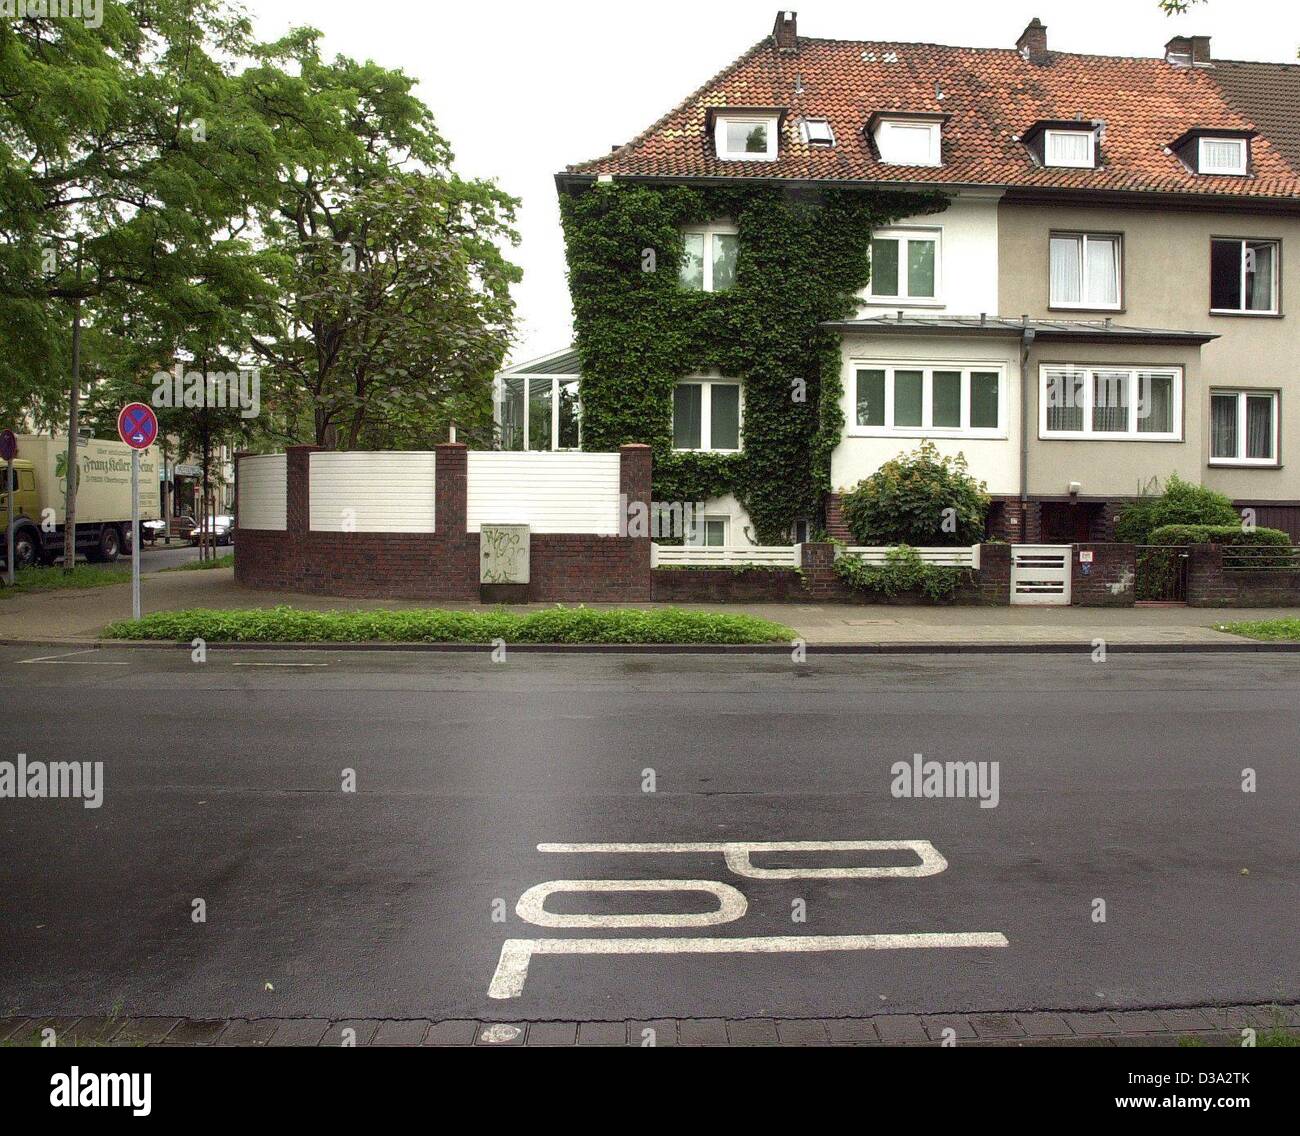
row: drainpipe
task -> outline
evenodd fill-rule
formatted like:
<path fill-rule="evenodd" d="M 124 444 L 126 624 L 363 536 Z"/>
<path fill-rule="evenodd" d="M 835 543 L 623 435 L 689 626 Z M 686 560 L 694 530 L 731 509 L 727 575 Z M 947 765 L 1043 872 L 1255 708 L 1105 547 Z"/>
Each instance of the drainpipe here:
<path fill-rule="evenodd" d="M 1020 478 L 1020 534 L 1022 543 L 1025 539 L 1028 498 L 1027 469 L 1028 463 L 1029 427 L 1028 397 L 1029 389 L 1029 355 L 1036 336 L 1036 330 L 1028 325 L 1028 316 L 1024 315 L 1021 346 L 1021 369 Z"/>

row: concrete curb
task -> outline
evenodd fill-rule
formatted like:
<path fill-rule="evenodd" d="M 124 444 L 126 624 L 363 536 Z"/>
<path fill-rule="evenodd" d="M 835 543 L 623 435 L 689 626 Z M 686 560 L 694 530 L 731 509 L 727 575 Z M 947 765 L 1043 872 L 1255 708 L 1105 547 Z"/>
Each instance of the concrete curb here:
<path fill-rule="evenodd" d="M 481 1020 L 274 1018 L 191 1019 L 170 1016 L 119 1018 L 61 1016 L 0 1018 L 0 1044 L 40 1044 L 43 1030 L 51 1029 L 59 1046 L 404 1046 L 705 1046 L 728 1047 L 769 1046 L 1028 1046 L 1173 1047 L 1181 1044 L 1242 1047 L 1243 1031 L 1300 1028 L 1300 1005 L 1261 1005 L 1092 1011 L 1013 1011 L 951 1014 L 898 1014 L 824 1019 L 718 1018 L 577 1021 L 547 1020 L 504 1022 Z"/>
<path fill-rule="evenodd" d="M 806 644 L 807 655 L 975 654 L 1090 654 L 1095 647 L 1089 639 L 1070 641 L 1034 642 L 894 642 L 884 643 Z M 724 655 L 729 654 L 789 656 L 792 647 L 787 644 L 560 644 L 507 643 L 511 652 L 551 654 L 671 654 Z M 206 648 L 229 650 L 363 652 L 384 651 L 413 652 L 474 653 L 491 650 L 491 643 L 289 642 L 245 642 L 208 640 Z M 1107 642 L 1106 653 L 1211 654 L 1238 653 L 1300 653 L 1300 643 L 1245 640 L 1218 642 Z M 152 640 L 58 639 L 0 638 L 0 646 L 55 648 L 166 650 L 192 650 L 191 643 Z"/>

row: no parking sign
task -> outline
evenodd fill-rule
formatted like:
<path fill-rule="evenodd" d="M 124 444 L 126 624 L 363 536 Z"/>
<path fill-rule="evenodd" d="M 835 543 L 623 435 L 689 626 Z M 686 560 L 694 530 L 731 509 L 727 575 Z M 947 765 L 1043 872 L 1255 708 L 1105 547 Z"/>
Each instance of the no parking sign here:
<path fill-rule="evenodd" d="M 133 618 L 137 620 L 141 618 L 139 559 L 139 453 L 154 443 L 158 433 L 158 420 L 152 408 L 142 403 L 135 402 L 125 405 L 119 414 L 117 425 L 119 436 L 132 450 L 132 596 Z"/>

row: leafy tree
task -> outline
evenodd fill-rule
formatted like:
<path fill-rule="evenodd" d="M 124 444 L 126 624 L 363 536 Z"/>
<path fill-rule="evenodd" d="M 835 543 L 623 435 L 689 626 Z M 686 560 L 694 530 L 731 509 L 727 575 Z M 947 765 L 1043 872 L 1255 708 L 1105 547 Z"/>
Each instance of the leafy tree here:
<path fill-rule="evenodd" d="M 521 274 L 502 254 L 502 245 L 518 243 L 513 224 L 517 202 L 490 182 L 466 181 L 453 173 L 451 150 L 436 131 L 430 111 L 411 94 L 412 80 L 401 73 L 341 57 L 329 63 L 320 59 L 315 31 L 301 30 L 259 51 L 264 63 L 242 77 L 248 99 L 258 107 L 285 159 L 270 205 L 261 215 L 276 293 L 261 310 L 273 333 L 254 336 L 250 345 L 269 370 L 279 417 L 269 428 L 283 437 L 331 446 L 428 444 L 441 439 L 449 416 L 464 413 L 489 441 L 491 376 L 500 367 L 513 330 L 513 307 L 508 288 Z"/>
<path fill-rule="evenodd" d="M 904 454 L 886 463 L 841 498 L 843 516 L 855 539 L 862 545 L 908 544 L 914 546 L 972 545 L 983 538 L 985 518 L 990 502 L 985 484 L 970 476 L 964 455 L 941 457 L 933 442 L 924 441 L 910 454 Z"/>

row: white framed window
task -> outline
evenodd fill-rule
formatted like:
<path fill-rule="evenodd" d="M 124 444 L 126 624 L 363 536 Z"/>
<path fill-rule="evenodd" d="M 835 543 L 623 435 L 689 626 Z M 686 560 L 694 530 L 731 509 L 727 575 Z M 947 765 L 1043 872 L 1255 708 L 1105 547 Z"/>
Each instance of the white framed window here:
<path fill-rule="evenodd" d="M 737 452 L 741 447 L 743 420 L 743 409 L 740 383 L 733 380 L 691 377 L 678 382 L 674 389 L 673 414 L 673 449 L 678 450 Z"/>
<path fill-rule="evenodd" d="M 739 245 L 738 230 L 729 223 L 719 222 L 710 225 L 689 227 L 683 231 L 684 249 L 678 278 L 684 288 L 699 291 L 725 291 L 734 287 Z"/>
<path fill-rule="evenodd" d="M 828 120 L 824 118 L 804 118 L 800 124 L 800 130 L 803 141 L 807 144 L 814 147 L 830 147 L 835 145 L 835 138 L 833 130 Z"/>
<path fill-rule="evenodd" d="M 1044 133 L 1044 165 L 1055 167 L 1090 168 L 1095 167 L 1095 132 L 1091 131 L 1049 130 Z"/>
<path fill-rule="evenodd" d="M 1210 412 L 1210 465 L 1273 466 L 1278 465 L 1279 439 L 1278 393 L 1274 391 L 1212 389 Z"/>
<path fill-rule="evenodd" d="M 874 132 L 875 142 L 882 161 L 888 164 L 916 166 L 941 166 L 941 123 L 900 119 L 883 118 L 877 125 Z"/>
<path fill-rule="evenodd" d="M 1244 139 L 1201 137 L 1198 141 L 1198 172 L 1202 174 L 1244 176 L 1248 171 L 1248 142 Z"/>
<path fill-rule="evenodd" d="M 540 451 L 579 450 L 581 446 L 581 421 L 578 377 L 569 375 L 538 375 L 519 374 L 501 376 L 496 413 L 502 449 L 514 451 Z"/>
<path fill-rule="evenodd" d="M 1211 312 L 1265 315 L 1278 315 L 1280 261 L 1280 243 L 1276 241 L 1227 238 L 1213 238 L 1211 242 Z"/>
<path fill-rule="evenodd" d="M 729 541 L 729 517 L 723 516 L 705 515 L 700 523 L 697 532 L 697 543 L 705 547 L 728 547 Z"/>
<path fill-rule="evenodd" d="M 1039 437 L 1045 439 L 1082 439 L 1136 441 L 1182 441 L 1183 372 L 1181 367 L 1067 366 L 1045 364 L 1040 367 L 1039 412 Z"/>
<path fill-rule="evenodd" d="M 882 229 L 873 234 L 871 245 L 871 275 L 869 285 L 869 299 L 876 301 L 903 301 L 938 305 L 941 281 L 941 234 L 939 230 Z"/>
<path fill-rule="evenodd" d="M 718 115 L 714 124 L 716 155 L 722 160 L 774 161 L 778 158 L 779 135 L 779 121 L 777 116 L 743 115 Z"/>
<path fill-rule="evenodd" d="M 1118 234 L 1052 233 L 1049 242 L 1050 273 L 1049 302 L 1050 307 L 1118 310 L 1122 305 L 1122 240 Z"/>
<path fill-rule="evenodd" d="M 854 361 L 854 407 L 849 436 L 918 436 L 986 438 L 1003 438 L 1007 436 L 1005 372 L 1002 364 L 920 363 L 909 361 Z"/>

